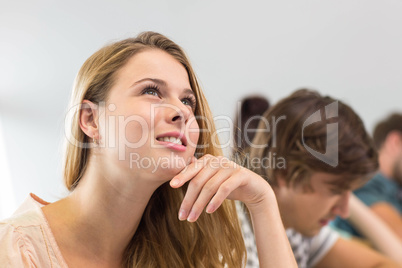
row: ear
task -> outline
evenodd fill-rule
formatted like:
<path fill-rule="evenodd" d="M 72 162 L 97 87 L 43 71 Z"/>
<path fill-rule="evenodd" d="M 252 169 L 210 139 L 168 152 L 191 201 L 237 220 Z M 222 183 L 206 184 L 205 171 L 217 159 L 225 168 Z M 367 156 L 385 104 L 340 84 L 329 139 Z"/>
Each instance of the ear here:
<path fill-rule="evenodd" d="M 276 180 L 278 188 L 288 188 L 288 184 L 283 176 L 284 175 L 278 175 L 276 176 L 277 180 Z"/>
<path fill-rule="evenodd" d="M 81 105 L 80 110 L 80 114 L 79 119 L 80 127 L 85 134 L 91 139 L 99 140 L 99 126 L 98 117 L 99 113 L 98 106 L 90 101 L 86 100 L 84 100 Z"/>
<path fill-rule="evenodd" d="M 386 138 L 384 143 L 384 147 L 387 151 L 388 153 L 393 152 L 399 151 L 400 148 L 402 148 L 402 136 L 400 132 L 398 131 L 393 131 L 389 132 Z"/>

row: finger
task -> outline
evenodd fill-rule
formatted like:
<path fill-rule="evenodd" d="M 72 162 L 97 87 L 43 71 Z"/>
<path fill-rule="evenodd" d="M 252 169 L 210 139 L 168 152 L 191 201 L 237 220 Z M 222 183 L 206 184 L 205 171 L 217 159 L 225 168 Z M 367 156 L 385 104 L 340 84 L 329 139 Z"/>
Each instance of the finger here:
<path fill-rule="evenodd" d="M 187 218 L 188 222 L 192 222 L 196 221 L 203 211 L 204 209 L 216 193 L 220 186 L 225 181 L 232 175 L 233 171 L 232 169 L 221 169 L 207 181 L 201 190 L 192 206 L 189 214 Z"/>
<path fill-rule="evenodd" d="M 244 179 L 240 174 L 239 172 L 236 172 L 220 185 L 217 191 L 210 201 L 206 209 L 207 214 L 208 213 L 212 213 L 216 211 L 221 205 L 228 196 L 242 186 Z"/>
<path fill-rule="evenodd" d="M 193 206 L 205 184 L 220 170 L 212 168 L 207 164 L 190 182 L 188 186 L 187 191 L 182 202 L 179 212 L 179 220 L 183 220 L 187 219 Z"/>
<path fill-rule="evenodd" d="M 210 159 L 214 158 L 214 157 L 210 155 L 206 155 L 201 158 L 197 160 L 197 159 L 189 165 L 184 169 L 170 181 L 170 186 L 174 188 L 176 188 L 180 187 L 185 183 L 195 177 L 204 167 Z"/>

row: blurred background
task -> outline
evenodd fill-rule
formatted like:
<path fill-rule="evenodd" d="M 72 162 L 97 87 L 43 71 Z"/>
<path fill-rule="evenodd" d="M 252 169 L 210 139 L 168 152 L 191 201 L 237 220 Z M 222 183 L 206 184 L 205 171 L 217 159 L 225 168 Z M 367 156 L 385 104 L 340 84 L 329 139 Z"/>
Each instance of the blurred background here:
<path fill-rule="evenodd" d="M 67 194 L 62 182 L 62 144 L 64 136 L 64 118 L 74 78 L 80 67 L 89 56 L 107 43 L 135 35 L 146 30 L 158 31 L 168 36 L 184 48 L 191 60 L 215 116 L 224 116 L 234 118 L 237 101 L 248 94 L 256 93 L 268 97 L 272 104 L 298 88 L 308 87 L 340 99 L 351 105 L 361 115 L 370 133 L 376 121 L 393 111 L 401 111 L 402 89 L 402 2 L 398 0 L 340 0 L 314 1 L 296 0 L 274 1 L 212 1 L 156 0 L 146 1 L 102 0 L 96 1 L 74 0 L 68 1 L 22 0 L 10 1 L 0 0 L 0 218 L 8 217 L 31 191 L 51 203 Z M 220 128 L 230 127 L 226 120 L 216 120 Z M 230 139 L 230 135 L 223 130 L 221 138 L 224 143 Z"/>

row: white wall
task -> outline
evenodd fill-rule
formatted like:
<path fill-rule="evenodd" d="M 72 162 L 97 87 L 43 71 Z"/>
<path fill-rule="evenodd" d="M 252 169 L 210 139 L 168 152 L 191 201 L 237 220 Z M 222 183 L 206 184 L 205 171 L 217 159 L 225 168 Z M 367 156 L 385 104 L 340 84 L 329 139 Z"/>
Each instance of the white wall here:
<path fill-rule="evenodd" d="M 7 152 L 6 147 L 5 140 L 3 136 L 3 126 L 1 116 L 0 118 L 0 186 L 1 184 L 0 191 L 0 217 L 2 217 L 11 214 L 13 211 L 13 209 L 16 205 L 15 201 L 14 192 L 9 165 L 7 157 Z"/>
<path fill-rule="evenodd" d="M 145 30 L 159 31 L 175 40 L 188 52 L 215 114 L 233 116 L 237 100 L 247 94 L 260 92 L 275 102 L 299 87 L 310 87 L 343 100 L 350 104 L 357 110 L 370 130 L 376 121 L 393 110 L 401 110 L 402 88 L 401 64 L 402 60 L 402 2 L 398 0 L 345 0 L 309 1 L 299 0 L 277 1 L 213 1 L 122 1 L 62 1 L 0 1 L 0 113 L 3 120 L 3 133 L 14 198 L 17 205 L 32 191 L 48 201 L 54 201 L 65 194 L 61 181 L 61 148 L 64 114 L 74 77 L 84 60 L 96 50 L 108 42 L 134 35 Z M 11 201 L 7 206 L 15 209 Z"/>

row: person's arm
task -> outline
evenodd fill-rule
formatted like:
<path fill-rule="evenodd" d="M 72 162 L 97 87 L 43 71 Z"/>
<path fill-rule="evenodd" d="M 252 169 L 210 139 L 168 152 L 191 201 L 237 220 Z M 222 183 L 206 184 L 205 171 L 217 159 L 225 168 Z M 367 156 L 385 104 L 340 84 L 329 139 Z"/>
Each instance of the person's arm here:
<path fill-rule="evenodd" d="M 350 210 L 350 215 L 349 220 L 352 225 L 357 229 L 371 242 L 373 246 L 385 255 L 402 264 L 402 242 L 399 238 L 389 227 L 385 222 L 381 219 L 368 207 L 363 203 L 355 196 L 351 195 L 349 206 Z"/>
<path fill-rule="evenodd" d="M 386 257 L 364 245 L 358 242 L 351 240 L 347 240 L 340 238 L 337 241 L 324 257 L 313 267 L 318 268 L 354 268 L 358 267 L 371 268 L 387 268 L 402 267 L 402 266 L 394 262 Z"/>
<path fill-rule="evenodd" d="M 391 205 L 389 203 L 383 202 L 379 202 L 374 204 L 370 207 L 372 211 L 386 223 L 401 240 L 402 240 L 402 217 L 400 213 Z"/>
<path fill-rule="evenodd" d="M 179 218 L 181 220 L 196 221 L 205 208 L 207 213 L 214 213 L 226 198 L 233 200 L 241 200 L 248 208 L 253 225 L 260 265 L 261 268 L 275 267 L 297 268 L 296 262 L 282 223 L 275 195 L 271 187 L 264 179 L 253 172 L 234 163 L 226 158 L 207 155 L 195 160 L 180 173 L 174 177 L 170 183 L 171 187 L 176 188 L 180 187 L 188 181 L 190 181 L 180 209 Z"/>
<path fill-rule="evenodd" d="M 297 267 L 292 250 L 289 244 L 280 216 L 276 200 L 273 192 L 266 196 L 267 198 L 259 204 L 249 205 L 246 204 L 249 211 L 254 231 L 260 267 Z"/>

